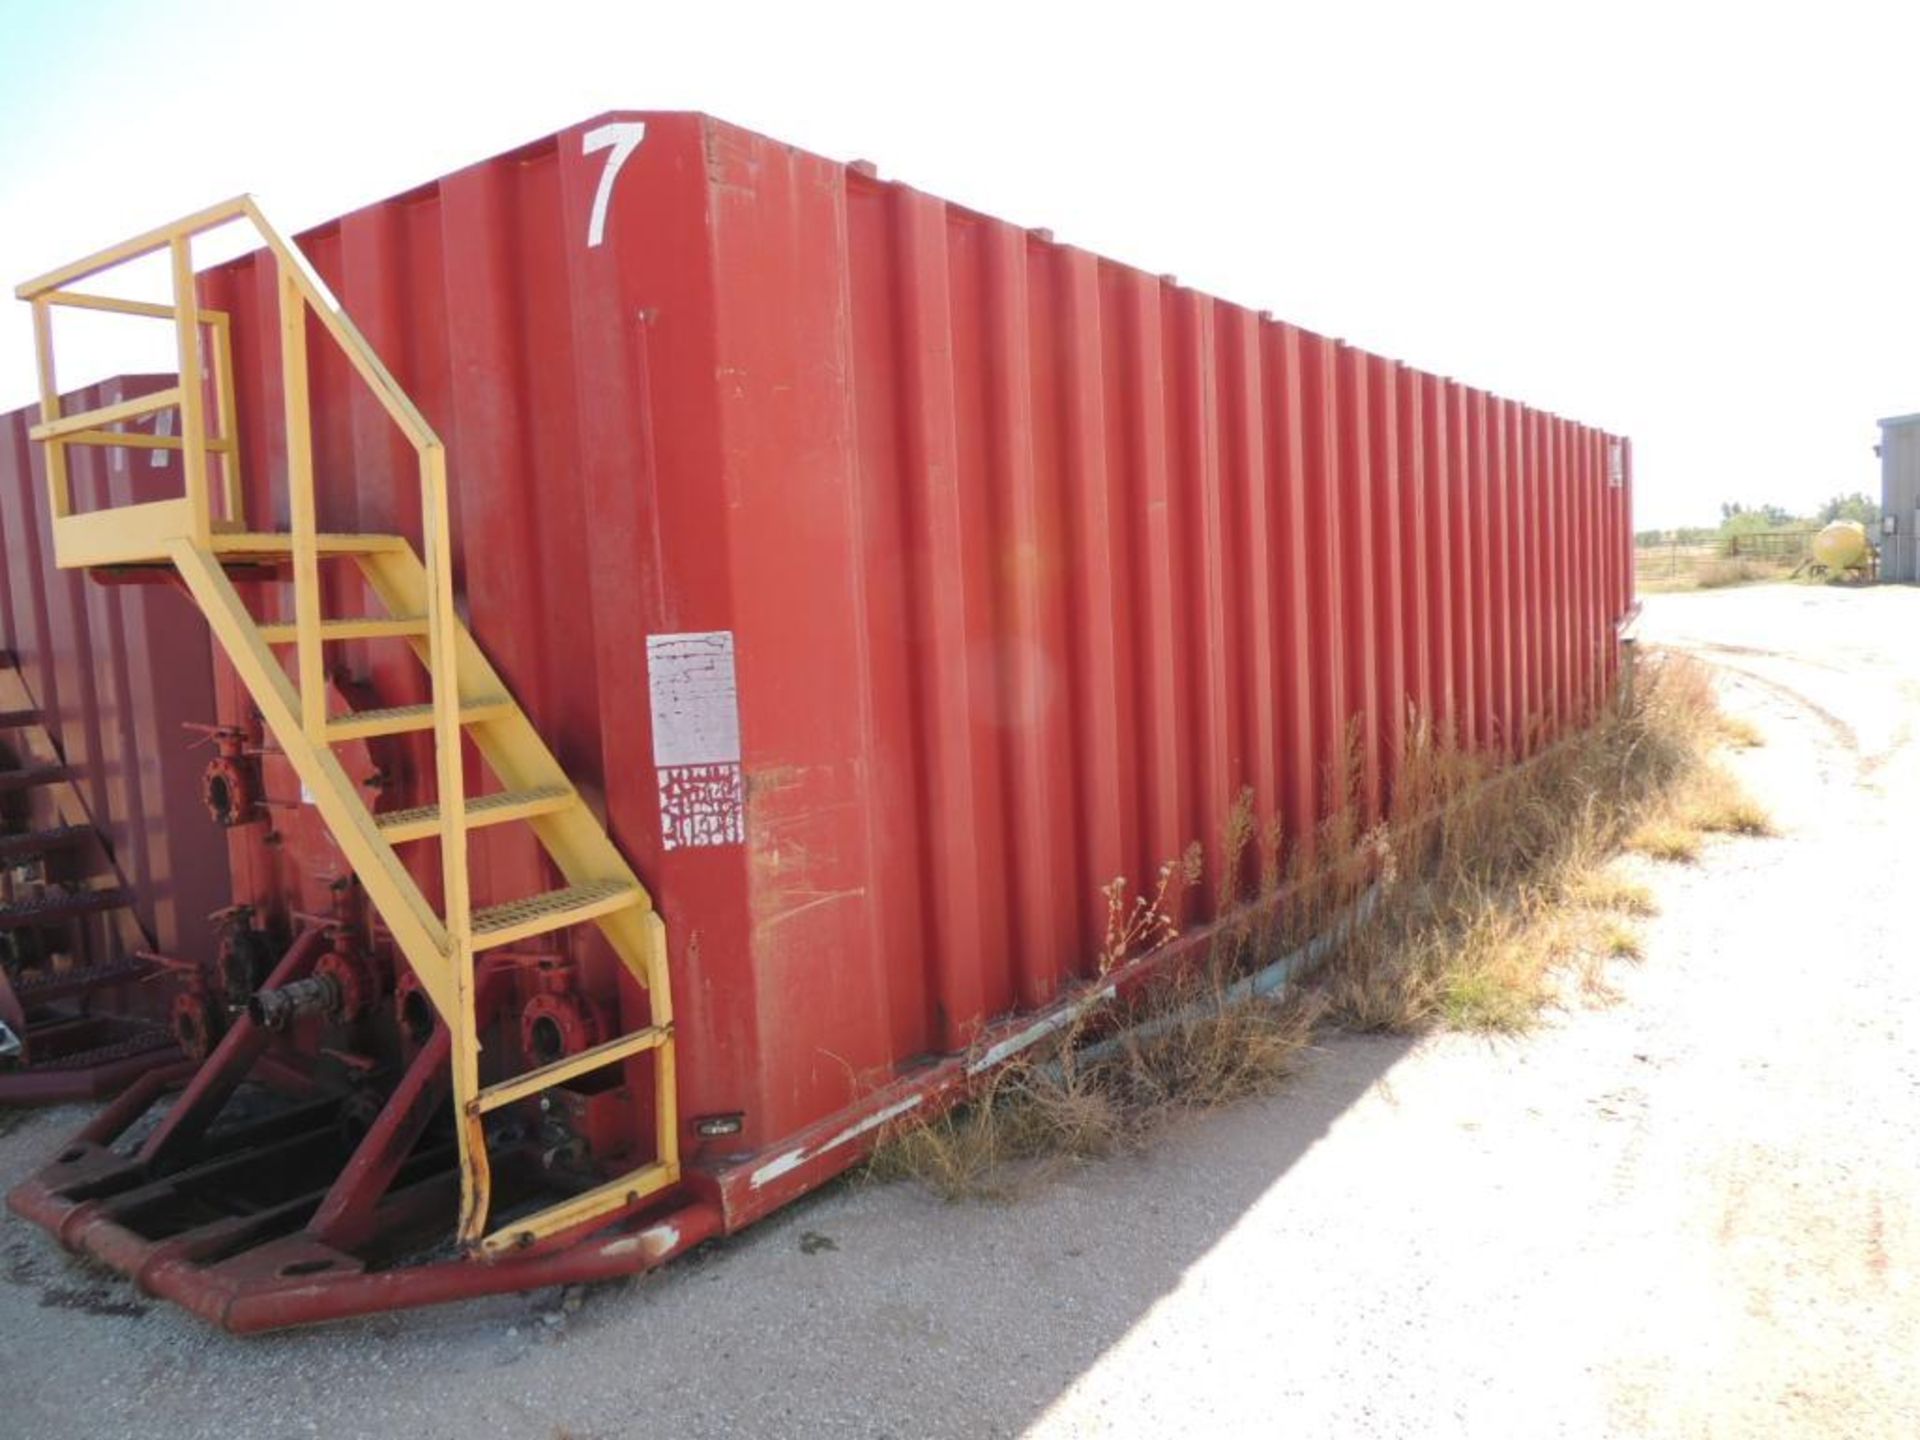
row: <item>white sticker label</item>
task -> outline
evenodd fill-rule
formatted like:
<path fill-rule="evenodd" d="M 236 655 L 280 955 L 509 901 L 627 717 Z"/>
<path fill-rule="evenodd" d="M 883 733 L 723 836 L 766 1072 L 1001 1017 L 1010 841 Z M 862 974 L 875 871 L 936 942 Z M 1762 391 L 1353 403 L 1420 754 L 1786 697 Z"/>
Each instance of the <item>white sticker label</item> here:
<path fill-rule="evenodd" d="M 720 845 L 744 842 L 744 795 L 733 634 L 729 631 L 649 635 L 647 645 L 654 756 L 659 781 L 663 839 L 666 849 Z"/>
<path fill-rule="evenodd" d="M 1618 440 L 1609 441 L 1609 488 L 1622 488 L 1624 484 L 1624 464 L 1623 447 Z"/>

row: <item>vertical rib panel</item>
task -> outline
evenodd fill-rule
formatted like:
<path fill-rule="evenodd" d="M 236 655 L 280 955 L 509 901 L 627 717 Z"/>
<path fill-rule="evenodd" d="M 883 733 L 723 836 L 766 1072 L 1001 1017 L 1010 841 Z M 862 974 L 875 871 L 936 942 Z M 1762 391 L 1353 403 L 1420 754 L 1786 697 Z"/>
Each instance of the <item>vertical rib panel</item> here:
<path fill-rule="evenodd" d="M 1271 509 L 1279 527 L 1280 610 L 1276 636 L 1286 746 L 1284 776 L 1288 853 L 1304 847 L 1311 853 L 1318 814 L 1317 771 L 1321 752 L 1316 729 L 1316 691 L 1324 691 L 1330 641 L 1318 638 L 1313 628 L 1313 560 L 1328 549 L 1325 532 L 1311 529 L 1303 388 L 1304 364 L 1301 332 L 1289 325 L 1265 326 L 1265 346 L 1268 353 L 1269 484 L 1275 495 Z"/>
<path fill-rule="evenodd" d="M 1270 428 L 1263 371 L 1263 320 L 1245 311 L 1228 308 L 1221 334 L 1228 452 L 1235 509 L 1228 523 L 1229 540 L 1236 540 L 1241 585 L 1233 606 L 1241 618 L 1236 683 L 1244 761 L 1241 774 L 1252 788 L 1257 841 L 1246 858 L 1249 868 L 1259 859 L 1280 808 L 1283 734 L 1280 712 L 1278 629 L 1281 579 L 1277 567 L 1280 538 L 1268 452 Z"/>
<path fill-rule="evenodd" d="M 1565 461 L 1563 483 L 1566 511 L 1564 544 L 1566 552 L 1567 580 L 1566 592 L 1570 706 L 1574 724 L 1584 723 L 1584 704 L 1582 634 L 1579 598 L 1582 584 L 1581 557 L 1582 464 L 1578 428 L 1571 422 L 1561 417 L 1559 424 Z"/>
<path fill-rule="evenodd" d="M 1459 712 L 1457 674 L 1457 613 L 1454 595 L 1454 537 L 1451 438 L 1446 381 L 1430 374 L 1423 379 L 1423 434 L 1431 532 L 1429 582 L 1429 621 L 1433 631 L 1434 694 L 1441 735 L 1450 743 L 1465 743 L 1465 729 Z"/>
<path fill-rule="evenodd" d="M 1610 614 L 1607 536 L 1610 532 L 1606 512 L 1607 498 L 1604 439 L 1596 429 L 1582 427 L 1586 438 L 1589 470 L 1588 493 L 1590 583 L 1586 603 L 1589 621 L 1590 669 L 1593 705 L 1597 716 L 1607 693 L 1606 651 L 1609 647 Z"/>
<path fill-rule="evenodd" d="M 1137 431 L 1137 303 L 1133 273 L 1108 262 L 1093 263 L 1099 306 L 1101 416 L 1104 421 L 1106 510 L 1118 607 L 1113 613 L 1119 641 L 1114 647 L 1115 679 L 1119 697 L 1118 726 L 1125 776 L 1117 799 L 1123 819 L 1123 860 L 1101 878 L 1102 885 L 1122 876 L 1143 883 L 1155 861 L 1154 778 L 1148 771 L 1154 742 L 1153 717 L 1148 704 L 1149 642 L 1154 617 L 1145 573 L 1148 552 L 1145 476 Z M 1102 901 L 1096 923 L 1104 935 L 1105 909 Z"/>
<path fill-rule="evenodd" d="M 1506 467 L 1506 491 L 1508 607 L 1513 697 L 1513 736 L 1516 756 L 1531 753 L 1531 674 L 1527 649 L 1528 636 L 1527 597 L 1534 580 L 1525 561 L 1525 508 L 1526 460 L 1523 422 L 1519 405 L 1502 400 L 1500 411 Z"/>
<path fill-rule="evenodd" d="M 856 422 L 867 656 L 867 712 L 873 747 L 867 809 L 868 848 L 873 856 L 905 855 L 912 863 L 874 866 L 875 941 L 891 956 L 916 958 L 888 964 L 888 1014 L 895 1056 L 914 1056 L 929 1050 L 938 1032 L 935 995 L 939 971 L 925 839 L 932 824 L 919 740 L 931 730 L 920 685 L 922 585 L 914 501 L 903 479 L 910 409 L 902 381 L 904 342 L 895 301 L 904 291 L 891 189 L 867 183 L 848 184 L 851 349 L 857 382 Z"/>
<path fill-rule="evenodd" d="M 1555 692 L 1554 707 L 1556 734 L 1563 734 L 1572 720 L 1571 667 L 1568 620 L 1569 556 L 1566 542 L 1568 518 L 1565 481 L 1566 461 L 1563 427 L 1558 417 L 1550 414 L 1544 417 L 1548 452 L 1548 508 L 1547 535 L 1551 571 L 1550 590 L 1553 600 L 1550 619 L 1554 661 L 1553 671 Z"/>
<path fill-rule="evenodd" d="M 1511 601 L 1513 580 L 1510 565 L 1509 491 L 1510 485 L 1505 402 L 1489 397 L 1486 403 L 1490 553 L 1491 642 L 1494 655 L 1493 698 L 1501 753 L 1509 757 L 1518 754 Z"/>
<path fill-rule="evenodd" d="M 1634 562 L 1632 527 L 1632 509 L 1634 490 L 1634 468 L 1633 445 L 1631 439 L 1623 437 L 1618 442 L 1621 451 L 1622 489 L 1620 495 L 1620 532 L 1617 538 L 1619 549 L 1623 591 L 1623 613 L 1637 602 L 1637 577 Z"/>
<path fill-rule="evenodd" d="M 538 555 L 527 538 L 537 533 L 540 491 L 515 481 L 535 468 L 527 412 L 531 400 L 523 376 L 527 354 L 514 303 L 523 293 L 510 167 L 481 165 L 443 181 L 439 206 L 445 258 L 443 281 L 450 349 L 459 372 L 441 428 L 457 462 L 449 489 L 467 499 L 457 520 L 462 583 L 473 613 L 505 615 L 520 610 L 542 589 Z M 531 712 L 541 694 L 543 627 L 508 625 L 486 634 L 487 653 Z M 545 885 L 542 863 L 529 846 L 506 852 L 475 847 L 472 884 L 476 896 L 534 893 Z M 431 771 L 424 742 L 412 747 L 423 774 Z M 437 865 L 419 878 L 437 895 Z M 424 700 L 424 670 L 408 687 Z M 469 563 L 476 554 L 486 554 L 485 564 Z M 490 503 L 470 503 L 484 495 Z"/>
<path fill-rule="evenodd" d="M 1011 752 L 1006 812 L 1013 840 L 1010 857 L 1015 915 L 1016 998 L 1022 1007 L 1035 1008 L 1049 1000 L 1057 988 L 1057 957 L 1071 949 L 1074 937 L 1074 852 L 1061 792 L 1072 759 L 1065 739 L 1069 716 L 1066 672 L 1056 661 L 1062 650 L 1053 606 L 1063 567 L 1068 561 L 1053 508 L 1057 486 L 1041 487 L 1035 464 L 1034 368 L 1028 344 L 1034 317 L 1029 293 L 1027 236 L 1011 227 L 996 225 L 986 229 L 990 472 L 997 488 L 1005 488 L 1007 523 L 998 571 L 1008 592 L 1006 666 L 1012 684 L 1004 724 Z M 1049 445 L 1050 475 L 1058 463 Z"/>
<path fill-rule="evenodd" d="M 1551 481 L 1553 450 L 1548 443 L 1548 417 L 1531 408 L 1526 414 L 1532 433 L 1532 476 L 1534 575 L 1538 580 L 1534 610 L 1534 634 L 1540 660 L 1540 723 L 1543 740 L 1559 734 L 1559 651 L 1553 642 L 1553 585 L 1553 485 Z"/>
<path fill-rule="evenodd" d="M 1469 486 L 1473 563 L 1471 570 L 1475 685 L 1476 731 L 1483 745 L 1492 748 L 1498 741 L 1496 718 L 1496 618 L 1492 601 L 1491 575 L 1496 560 L 1492 542 L 1486 394 L 1476 389 L 1467 390 L 1469 438 Z"/>
<path fill-rule="evenodd" d="M 1574 550 L 1574 589 L 1572 597 L 1576 663 L 1575 682 L 1580 723 L 1585 724 L 1590 717 L 1592 700 L 1591 591 L 1591 464 L 1587 430 L 1568 420 L 1567 427 L 1574 460 L 1572 468 L 1573 496 L 1573 525 L 1570 539 Z"/>
<path fill-rule="evenodd" d="M 968 494 L 961 479 L 946 209 L 939 201 L 901 189 L 898 203 L 907 475 L 914 497 L 909 524 L 924 574 L 917 653 L 929 740 L 925 753 L 930 814 L 940 818 L 928 837 L 934 932 L 925 938 L 935 954 L 935 1001 L 940 1049 L 964 1049 L 988 1012 L 988 957 L 1005 955 L 1003 911 L 987 878 L 996 828 L 984 820 L 978 787 L 985 761 L 976 731 L 985 697 L 980 694 L 979 643 L 988 638 L 978 493 Z"/>
<path fill-rule="evenodd" d="M 1454 663 L 1454 697 L 1459 719 L 1459 737 L 1464 746 L 1475 747 L 1485 739 L 1478 704 L 1476 613 L 1473 604 L 1475 565 L 1479 562 L 1475 546 L 1470 484 L 1466 393 L 1458 383 L 1448 378 L 1445 383 L 1449 461 L 1448 472 L 1451 549 L 1450 573 Z"/>
<path fill-rule="evenodd" d="M 1405 645 L 1406 687 L 1411 710 L 1430 726 L 1435 715 L 1432 664 L 1433 636 L 1430 629 L 1431 548 L 1424 415 L 1427 376 L 1418 370 L 1403 366 L 1398 368 L 1399 518 L 1404 575 L 1402 589 L 1402 633 Z"/>
<path fill-rule="evenodd" d="M 1338 531 L 1341 543 L 1343 602 L 1349 642 L 1347 683 L 1350 712 L 1346 723 L 1355 727 L 1358 737 L 1362 815 L 1369 824 L 1382 814 L 1381 703 L 1379 684 L 1380 621 L 1374 599 L 1377 518 L 1372 490 L 1372 446 L 1367 353 L 1341 343 L 1338 348 L 1339 482 L 1342 502 Z"/>
<path fill-rule="evenodd" d="M 1228 536 L 1230 506 L 1220 447 L 1221 424 L 1213 301 L 1195 292 L 1168 285 L 1164 291 L 1176 316 L 1171 355 L 1176 388 L 1172 413 L 1177 417 L 1178 491 L 1192 516 L 1183 551 L 1188 613 L 1198 623 L 1188 636 L 1188 671 L 1199 698 L 1192 784 L 1195 802 L 1190 812 L 1191 834 L 1206 846 L 1209 881 L 1218 884 L 1224 860 L 1220 851 L 1238 782 L 1234 661 L 1236 656 L 1235 616 L 1229 609 L 1231 555 Z"/>
<path fill-rule="evenodd" d="M 1536 459 L 1536 507 L 1534 536 L 1541 580 L 1539 616 L 1539 640 L 1542 681 L 1541 713 L 1544 739 L 1553 737 L 1558 733 L 1559 720 L 1558 651 L 1555 643 L 1556 585 L 1552 528 L 1555 518 L 1552 497 L 1552 458 L 1549 417 L 1539 412 L 1534 412 Z"/>
<path fill-rule="evenodd" d="M 1122 644 L 1132 633 L 1132 596 L 1119 457 L 1108 450 L 1109 421 L 1103 388 L 1107 331 L 1103 320 L 1098 265 L 1087 252 L 1060 249 L 1053 301 L 1057 309 L 1061 477 L 1066 493 L 1066 523 L 1071 531 L 1066 643 L 1070 666 L 1075 761 L 1073 765 L 1077 879 L 1073 897 L 1080 912 L 1080 940 L 1068 964 L 1095 951 L 1102 937 L 1105 914 L 1100 888 L 1133 870 L 1138 849 L 1137 789 L 1130 760 L 1137 752 L 1137 730 Z"/>
<path fill-rule="evenodd" d="M 1345 515 L 1339 481 L 1341 441 L 1338 422 L 1335 342 L 1310 332 L 1301 332 L 1301 369 L 1307 536 L 1311 578 L 1309 610 L 1315 645 L 1315 725 L 1320 745 L 1316 756 L 1317 820 L 1330 815 L 1347 803 L 1347 758 L 1349 653 L 1359 647 L 1347 627 L 1347 612 L 1342 583 Z"/>
<path fill-rule="evenodd" d="M 1143 520 L 1139 539 L 1145 587 L 1147 657 L 1137 683 L 1149 740 L 1143 771 L 1147 779 L 1148 847 L 1140 868 L 1143 873 L 1178 857 L 1192 836 L 1187 775 L 1191 744 L 1192 690 L 1185 663 L 1192 641 L 1185 623 L 1181 535 L 1186 520 L 1169 463 L 1167 427 L 1168 401 L 1164 372 L 1165 340 L 1159 282 L 1142 274 L 1129 278 L 1135 401 L 1130 449 Z"/>
<path fill-rule="evenodd" d="M 1403 633 L 1403 598 L 1405 559 L 1399 499 L 1399 403 L 1394 362 L 1372 355 L 1368 359 L 1368 447 L 1370 455 L 1369 503 L 1373 519 L 1373 611 L 1377 633 L 1375 669 L 1382 785 L 1389 802 L 1398 783 L 1398 769 L 1403 750 L 1406 714 L 1405 637 Z"/>

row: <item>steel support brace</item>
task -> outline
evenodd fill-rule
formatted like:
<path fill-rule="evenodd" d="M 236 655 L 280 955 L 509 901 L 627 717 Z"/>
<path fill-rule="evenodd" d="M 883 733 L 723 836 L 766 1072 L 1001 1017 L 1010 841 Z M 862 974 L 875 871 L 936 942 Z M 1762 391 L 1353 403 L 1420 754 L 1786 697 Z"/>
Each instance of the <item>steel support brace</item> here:
<path fill-rule="evenodd" d="M 273 1035 L 244 1014 L 238 1017 L 177 1102 L 141 1148 L 138 1159 L 143 1164 L 160 1169 L 200 1138 L 267 1048 Z M 310 926 L 295 940 L 266 981 L 266 988 L 277 988 L 306 977 L 328 947 L 324 927 Z"/>
<path fill-rule="evenodd" d="M 375 1226 L 374 1212 L 449 1087 L 450 1032 L 440 1024 L 417 1054 L 306 1228 L 320 1242 L 346 1250 L 366 1239 Z"/>

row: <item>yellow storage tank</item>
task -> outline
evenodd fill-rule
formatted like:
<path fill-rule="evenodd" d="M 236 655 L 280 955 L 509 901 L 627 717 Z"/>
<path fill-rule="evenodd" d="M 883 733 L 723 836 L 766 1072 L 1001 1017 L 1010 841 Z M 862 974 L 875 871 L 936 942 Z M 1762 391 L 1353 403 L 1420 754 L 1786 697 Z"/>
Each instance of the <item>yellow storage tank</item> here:
<path fill-rule="evenodd" d="M 1864 567 L 1868 553 L 1868 542 L 1865 527 L 1857 521 L 1837 520 L 1824 527 L 1813 539 L 1811 547 L 1814 558 L 1834 572 Z"/>

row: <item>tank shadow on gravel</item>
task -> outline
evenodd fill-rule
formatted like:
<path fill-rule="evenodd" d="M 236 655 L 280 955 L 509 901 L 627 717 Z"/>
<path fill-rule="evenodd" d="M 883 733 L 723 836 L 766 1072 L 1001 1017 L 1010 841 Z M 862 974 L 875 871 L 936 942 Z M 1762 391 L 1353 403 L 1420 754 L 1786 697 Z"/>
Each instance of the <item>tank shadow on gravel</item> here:
<path fill-rule="evenodd" d="M 59 1252 L 48 1237 L 10 1216 L 0 1246 L 0 1336 L 15 1346 L 31 1334 L 32 1363 L 0 1367 L 0 1405 L 23 1437 L 110 1434 L 119 1415 L 144 1434 L 203 1433 L 378 1435 L 510 1433 L 581 1440 L 646 1431 L 689 1436 L 918 1436 L 1019 1434 L 1154 1307 L 1415 1043 L 1399 1038 L 1331 1036 L 1277 1095 L 1176 1122 L 1143 1153 L 1036 1174 L 1012 1201 L 945 1204 L 914 1183 L 843 1182 L 653 1275 L 580 1292 L 510 1296 L 248 1340 L 224 1335 Z M 72 1108 L 36 1117 L 0 1140 L 0 1180 L 11 1183 L 35 1166 L 82 1113 Z M 1274 1277 L 1276 1286 L 1313 1286 L 1306 1275 Z M 50 1384 L 71 1364 L 71 1384 Z"/>

